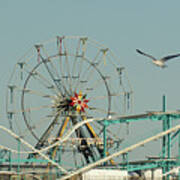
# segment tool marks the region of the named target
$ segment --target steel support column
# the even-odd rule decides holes
[[[13,170],[12,169],[12,153],[13,152],[9,151],[9,171]]]
[[[106,132],[107,134],[106,130],[108,125],[108,123],[105,119],[104,123],[103,134],[103,146],[104,144],[103,153],[103,157],[106,157],[107,149],[107,137]]]
[[[172,134],[169,134],[163,137],[162,148],[162,154],[163,158],[167,158],[170,159],[171,157],[171,137],[170,135]],[[171,119],[169,115],[165,115],[165,117],[163,119],[163,131],[165,131],[171,128]],[[162,106],[162,111],[165,112],[166,110],[166,99],[165,95],[163,95]],[[163,174],[169,171],[170,171],[170,166],[166,160],[166,164],[163,168]],[[169,180],[169,174],[167,177],[167,180]],[[165,179],[165,178],[166,177],[162,178]]]
[[[180,134],[179,132],[178,139],[178,164],[180,164]],[[178,180],[180,180],[180,169],[179,167]]]
[[[162,155],[164,159],[166,155],[166,136],[163,136],[162,149]],[[166,110],[166,103],[165,100],[166,102],[165,95],[163,95],[162,104],[162,111],[165,112]],[[162,122],[162,127],[163,131],[166,131],[167,127],[165,126],[167,125],[166,122],[166,118],[164,118]]]
[[[162,143],[162,158],[165,159],[166,155],[166,136],[163,136]],[[163,95],[162,104],[162,111],[165,112],[166,110],[166,99],[165,95]],[[162,123],[162,130],[165,131],[167,130],[167,122],[166,124],[167,120],[166,118],[163,118]],[[162,169],[163,173],[164,175],[166,172],[166,168],[164,165]],[[163,177],[163,180],[167,179],[164,177]]]
[[[20,150],[21,144],[21,143],[20,139],[16,140],[18,141],[18,163],[17,172],[19,175],[20,171],[20,163],[21,161],[20,156],[20,152],[21,148]]]

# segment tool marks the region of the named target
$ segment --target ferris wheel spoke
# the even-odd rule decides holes
[[[89,81],[93,78],[92,73],[93,75],[93,70],[94,70],[91,66],[91,71],[89,71],[89,73],[87,75],[87,81]],[[93,64],[93,66],[97,71],[98,68],[96,67],[100,64],[98,62],[97,66],[96,64]],[[100,72],[100,74],[101,74],[101,73]],[[103,76],[102,75],[102,77],[103,77]]]
[[[21,89],[20,87],[16,87],[17,91],[24,92],[27,94],[35,95],[41,97],[46,98],[55,99],[55,97],[51,95],[47,94],[43,94],[45,93],[38,91],[25,88],[27,89]]]
[[[34,78],[33,79],[38,81],[44,88],[48,89],[53,90],[53,92],[57,93],[56,94],[58,93],[58,89],[44,76],[35,69],[33,69],[33,70],[29,72],[29,71],[25,69],[25,72],[29,74],[29,78],[30,76]]]
[[[113,76],[102,76],[102,78],[101,79],[97,79],[97,80],[93,82],[93,85],[92,83],[90,87],[86,87],[86,85],[83,89],[87,88],[85,89],[89,90],[88,89],[94,90],[96,87],[96,89],[102,84],[104,84],[104,80],[108,80],[109,83],[107,84],[110,84],[110,81],[116,80],[116,77],[115,76],[111,77]],[[124,89],[123,85],[121,85],[124,91],[125,91],[125,87]],[[87,79],[87,81],[89,80],[91,79]],[[89,75],[88,77],[90,77]]]
[[[38,137],[32,128],[32,125],[31,127],[29,120],[31,119],[27,117],[28,113],[35,112],[35,111],[38,112],[42,109],[43,110],[48,109],[52,106],[44,106],[46,105],[42,106],[34,107],[30,108],[26,108],[25,110],[24,105],[23,103],[22,106],[22,110],[20,111],[23,115],[25,123],[26,123],[27,127],[33,136],[38,140],[39,138]]]
[[[98,80],[94,82],[94,83],[87,87],[88,86],[85,86],[81,88],[85,94],[92,91],[96,91],[96,89],[97,89],[103,85],[104,85],[104,83],[103,79],[98,79]]]
[[[74,87],[74,90],[76,93],[78,88],[81,89],[81,83],[84,82],[81,78],[85,79],[84,78],[84,76],[82,76],[78,71],[78,76],[77,76],[78,78],[77,82]],[[91,66],[90,63],[86,69],[86,72],[88,72]],[[87,83],[87,80],[86,81]]]
[[[48,127],[40,138],[38,142],[35,146],[38,150],[39,149],[44,146],[45,141],[47,141],[48,137],[49,137],[58,121],[58,119],[60,115],[60,113],[57,113],[56,115],[49,126]]]
[[[80,59],[81,62],[79,66],[79,69],[78,76],[80,80],[82,76],[81,77],[82,72],[82,68],[85,60],[84,56],[85,58],[86,47],[87,45],[86,40],[88,39],[83,38],[85,39],[81,39],[82,43],[82,53]],[[76,86],[77,88],[77,85]],[[75,91],[76,93],[76,90]]]
[[[58,78],[61,82],[61,78],[58,72],[56,64],[55,66],[51,58],[50,57],[46,58],[48,59],[50,65],[49,69],[50,69],[53,75],[54,73],[57,80]]]
[[[61,77],[61,81],[65,90],[65,93],[69,92],[70,94],[68,95],[72,94],[71,90],[72,88],[71,89],[72,78],[70,72],[69,60],[68,59],[69,54],[68,50],[66,46],[66,42],[64,41],[65,37],[59,37],[58,35],[57,40],[57,46],[59,49],[58,51],[59,57],[60,73]],[[68,74],[67,76],[64,72],[64,69],[66,69]],[[63,58],[65,59],[65,63],[63,67]],[[63,50],[63,45],[64,47],[64,53]],[[66,80],[66,81],[64,80],[65,78]],[[69,87],[69,91],[68,89]],[[59,44],[59,47],[58,46]]]
[[[76,76],[75,72],[77,64],[77,59],[79,55],[80,45],[81,41],[79,38],[78,43],[76,50],[75,56],[73,61],[73,65],[72,68],[73,66],[72,71],[72,78],[79,77],[77,76]]]
[[[75,92],[76,92],[79,85],[81,81],[81,78],[85,79],[84,78],[84,77],[88,76],[86,77],[92,76],[92,72],[93,68],[91,67],[95,66],[95,63],[88,62],[87,59],[84,59],[85,62],[86,60],[89,64],[85,70],[80,74],[79,74],[78,78],[79,76],[79,78],[75,86]],[[92,61],[96,61],[96,60],[98,57],[100,53],[100,51],[98,51],[96,55]],[[87,80],[88,82],[88,79]]]
[[[107,99],[105,98],[109,97],[109,95],[106,95],[102,96],[96,96],[88,99],[93,100],[98,100]],[[125,92],[121,92],[119,93],[111,93],[110,96],[112,97],[116,97],[121,96],[127,93]]]
[[[24,68],[24,71],[36,80],[37,80],[45,87],[47,87],[51,85],[51,83],[45,78],[41,75],[40,74],[39,72],[34,69],[32,70],[34,71],[29,71]],[[39,80],[38,78],[39,76]]]
[[[51,67],[51,69],[55,69],[55,72],[57,79],[55,80],[60,82],[60,86],[61,84],[63,88],[61,88],[65,90],[63,91],[68,94],[69,93],[68,88],[67,88],[69,84],[65,82],[64,81],[65,78],[66,80],[70,78],[70,74],[68,77],[64,75],[61,77],[56,68],[56,64],[55,66],[52,61],[50,61]],[[66,57],[67,59],[67,56]]]
[[[63,67],[63,61],[62,57],[66,56],[65,52],[63,55],[62,52],[60,52],[59,57],[59,61],[60,73],[62,86],[64,87],[65,93],[70,95],[66,87],[67,85],[67,84],[64,79],[66,79],[67,81],[68,77],[64,72],[64,67],[63,69],[64,65]]]
[[[78,78],[77,85],[76,83],[75,89],[75,93],[77,90],[78,85],[79,87],[79,83],[81,79],[82,67],[83,61],[85,60],[82,60],[82,62],[79,67]],[[83,59],[83,57],[80,58]]]
[[[43,118],[39,118],[41,119],[37,122],[34,122],[34,123],[30,125],[32,131],[36,130],[34,129],[39,129],[43,124],[48,122],[50,118],[47,116]],[[24,137],[29,135],[28,132],[30,133],[32,132],[28,131],[28,129],[26,129],[22,132],[23,136]],[[51,116],[53,116],[52,114]]]
[[[92,67],[93,66],[91,65],[96,66],[98,65],[97,60],[100,54],[100,53],[99,49],[95,56],[92,60],[93,61],[89,61],[89,65],[87,70],[84,70],[82,77],[85,77],[83,76],[91,74],[92,73],[92,69],[91,71],[89,71]],[[88,72],[89,74],[86,73]],[[88,76],[88,77],[89,77],[90,76]]]
[[[79,50],[79,54],[78,55],[80,59],[79,62],[81,62],[79,65],[78,77],[80,78],[81,77],[82,69],[85,59],[85,55],[87,46],[87,41],[86,43],[87,39],[85,36],[84,38],[80,38],[80,45],[82,45],[81,50],[81,55],[80,52],[80,48]]]
[[[112,112],[108,112],[110,111],[97,107],[89,106],[89,110],[95,111],[100,113],[109,114],[115,114]]]
[[[58,76],[57,78],[57,74],[56,74],[54,69],[52,68],[53,66],[51,60],[49,58],[45,59],[40,55],[41,58],[43,63],[44,64],[47,71],[51,79],[61,94],[63,94],[61,87],[61,81],[60,83],[61,80]]]
[[[68,59],[69,55],[68,48],[67,48],[65,40],[63,43],[64,47],[65,59],[65,68],[67,71],[68,76],[67,79],[67,83],[69,87],[69,91],[71,92],[72,95],[72,74],[70,72],[69,57]]]
[[[91,64],[90,68],[91,70],[87,72],[86,76],[87,76],[86,82],[87,81],[88,82],[92,79],[93,79],[94,76],[92,75],[94,74],[93,71],[95,70],[100,74],[101,78],[105,81],[106,80],[102,73],[101,73],[97,67],[97,66],[101,64],[99,62],[96,66],[96,64]],[[88,84],[86,84],[84,88],[87,87]]]
[[[62,85],[60,81],[60,79],[57,79],[55,78],[53,73],[50,69],[47,63],[48,60],[44,59],[42,56],[41,54],[40,57],[42,60],[42,61],[46,68],[48,73],[49,73],[50,76],[52,80],[61,94],[62,96],[64,93],[62,90],[61,85]],[[64,91],[68,94],[69,94],[64,86],[63,87]]]
[[[35,107],[23,109],[18,111],[19,110],[13,111],[13,113],[17,113],[26,112],[38,111],[45,108],[50,108],[53,106],[51,105],[44,105],[36,107]]]

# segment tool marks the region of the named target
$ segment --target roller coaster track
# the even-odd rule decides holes
[[[0,126],[0,129],[4,130],[6,132],[12,136],[16,139],[18,140],[25,145],[31,149],[34,153],[38,153],[41,157],[47,160],[48,160],[48,162],[53,163],[51,164],[57,166],[60,170],[66,174],[68,173],[66,170],[57,163],[52,160],[47,156],[45,155],[37,149],[33,147],[33,146],[23,139],[10,130],[4,127],[5,126]],[[4,147],[9,150],[11,149],[9,148],[8,148]],[[1,145],[0,147],[1,149]]]
[[[180,125],[178,125],[166,131],[156,134],[156,135],[139,142],[138,143],[128,147],[124,149],[110,155],[100,160],[96,161],[96,162],[82,168],[76,171],[72,172],[68,175],[65,176],[60,179],[62,180],[69,179],[69,178],[82,173],[87,171],[93,168],[110,160],[111,159],[112,159],[123,154],[131,151],[146,144],[150,142],[158,139],[163,137],[164,136],[168,134],[176,131],[180,129]]]
[[[45,159],[53,165],[54,165],[59,169],[65,174],[61,179],[64,180],[74,176],[80,174],[93,168],[110,160],[125,153],[129,152],[152,141],[156,140],[170,133],[178,131],[180,129],[180,125],[178,125],[172,128],[160,133],[156,134],[156,135],[146,139],[124,149],[110,155],[84,167],[75,171],[69,172],[57,163],[52,160],[47,156],[42,152],[44,152],[56,146],[61,144],[69,138],[75,131],[76,130],[85,124],[94,121],[102,121],[107,119],[101,118],[91,118],[93,119],[88,119],[78,123],[73,127],[62,137],[56,142],[53,144],[47,147],[40,150],[39,150],[35,148],[30,144],[19,136],[17,135],[13,132],[5,127],[0,125],[0,129],[1,129],[6,132],[19,141],[25,145],[33,151],[22,151],[20,152],[1,145],[0,144],[0,149],[5,149],[9,151],[11,151],[15,153],[36,153],[40,155],[41,157]],[[154,112],[153,115],[160,114],[170,114],[168,113],[164,113],[159,112],[155,113]],[[120,117],[113,117],[108,120],[118,119]],[[151,116],[152,114],[153,113],[150,114],[143,114],[143,116]],[[179,114],[179,113],[180,112],[176,113]]]
[[[27,147],[35,149],[39,152],[41,153],[46,151],[56,146],[60,145],[70,137],[75,131],[76,130],[80,127],[87,123],[89,123],[95,121],[100,121],[109,120],[111,121],[119,119],[126,119],[135,118],[133,119],[140,118],[147,118],[147,117],[151,118],[151,116],[156,115],[167,115],[171,114],[180,115],[180,112],[174,111],[170,112],[150,112],[146,114],[137,115],[129,116],[117,116],[119,117],[114,116],[108,119],[102,118],[93,118],[87,119],[78,123],[70,129],[69,129],[65,135],[60,138],[59,139],[59,140],[52,144],[46,147],[41,149],[42,150],[38,150],[29,144],[30,146],[27,145]],[[0,125],[0,129],[4,130],[5,131],[9,134],[15,138],[21,140],[19,141],[23,140],[22,143],[27,142],[21,138],[13,132],[5,127]],[[25,154],[34,153],[35,151],[36,150],[28,151],[23,151],[19,152],[17,151],[4,146],[0,145],[0,149],[5,149],[11,151],[15,153]]]

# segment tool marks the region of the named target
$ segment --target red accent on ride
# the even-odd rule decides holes
[[[76,92],[74,93],[76,98],[78,98],[78,94]]]
[[[81,91],[78,95],[75,91],[74,95],[75,96],[70,98],[72,102],[68,105],[76,107],[76,109],[78,112],[83,111],[81,112],[85,112],[85,108],[88,108],[87,102],[88,104],[89,100],[88,99],[84,99],[84,96],[83,98]]]

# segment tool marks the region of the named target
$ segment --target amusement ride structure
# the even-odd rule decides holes
[[[163,97],[163,110],[160,112],[150,112],[138,115],[132,115],[133,93],[130,83],[128,79],[125,67],[119,65],[118,58],[114,55],[110,49],[99,43],[86,37],[66,36],[59,36],[49,41],[37,44],[33,47],[16,63],[7,87],[6,105],[6,109],[9,125],[9,129],[1,126],[0,129],[14,137],[12,146],[0,144],[0,166],[3,171],[21,174],[28,174],[30,168],[36,167],[36,174],[38,168],[42,168],[41,171],[55,174],[56,178],[67,179],[96,167],[124,169],[131,171],[139,171],[154,168],[162,168],[164,174],[169,172],[175,167],[180,165],[180,146],[178,156],[171,158],[171,148],[176,142],[172,143],[179,138],[179,147],[180,143],[180,126],[176,123],[173,127],[173,120],[179,120],[180,116],[179,111],[165,112],[165,97]],[[153,136],[131,145],[127,146],[122,149],[121,145],[125,140],[127,133],[124,129],[129,123],[144,120],[162,121],[163,129]],[[128,158],[128,154],[135,149],[157,139],[162,139],[162,155],[156,159],[151,159],[147,161],[131,163]],[[116,158],[122,154],[122,159]],[[28,171],[24,171],[27,167]]]

